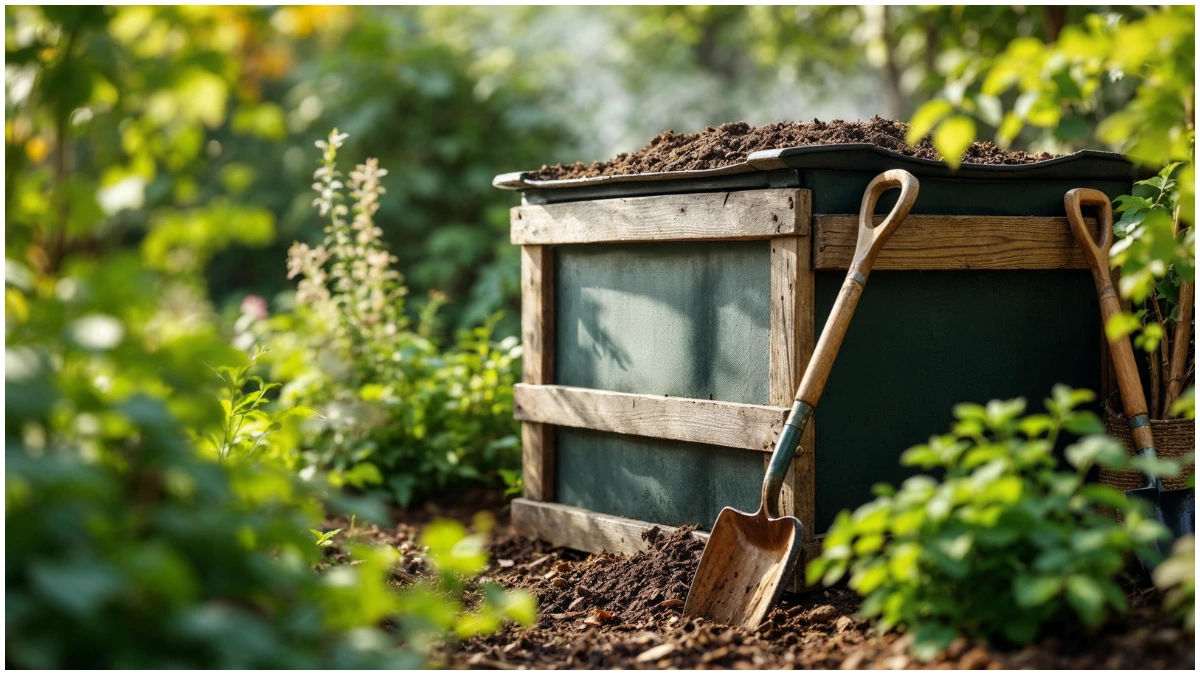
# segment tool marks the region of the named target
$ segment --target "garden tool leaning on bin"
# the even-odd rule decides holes
[[[1109,253],[1113,238],[1113,220],[1111,204],[1105,194],[1097,190],[1078,188],[1065,193],[1064,203],[1070,227],[1081,248],[1090,267],[1098,293],[1102,319],[1106,326],[1112,316],[1120,312],[1120,305],[1110,277]],[[1137,452],[1141,457],[1156,458],[1147,406],[1129,337],[1124,335],[1116,339],[1109,339],[1112,362],[1116,373],[1124,411]],[[1195,490],[1191,488],[1165,490],[1160,477],[1145,476],[1144,487],[1125,491],[1128,497],[1144,500],[1151,505],[1155,519],[1170,529],[1175,538],[1194,532],[1195,510]],[[1095,242],[1089,232],[1082,214],[1082,206],[1096,207],[1100,241]]]
[[[801,553],[803,524],[793,516],[779,516],[778,503],[782,482],[797,449],[800,438],[824,389],[830,370],[875,258],[882,247],[911,210],[918,193],[918,180],[905,170],[888,170],[872,180],[865,191],[860,209],[857,245],[850,267],[796,394],[795,403],[778,440],[764,478],[760,508],[753,515],[727,507],[721,511],[704,550],[684,607],[684,615],[705,617],[724,624],[753,628],[760,624],[781,593]],[[881,194],[892,188],[901,188],[897,204],[878,226],[873,225],[874,208]]]

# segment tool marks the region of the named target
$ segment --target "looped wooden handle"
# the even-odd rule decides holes
[[[1109,251],[1113,242],[1113,220],[1111,203],[1104,193],[1094,189],[1076,188],[1067,192],[1064,198],[1064,204],[1067,216],[1072,232],[1077,240],[1094,275],[1100,274],[1105,280],[1109,279]],[[1089,231],[1082,212],[1084,206],[1094,207],[1097,211],[1100,241],[1096,242]]]
[[[888,170],[874,178],[865,190],[860,213],[859,235],[855,253],[842,286],[796,393],[795,400],[814,408],[822,393],[831,368],[875,258],[895,229],[903,222],[916,200],[920,184],[914,176],[904,170]],[[873,212],[879,197],[886,191],[897,187],[902,189],[897,204],[879,225],[873,225]]]
[[[859,229],[855,254],[850,266],[850,271],[859,273],[865,278],[869,272],[877,255],[893,232],[907,216],[914,204],[918,195],[919,183],[913,175],[903,170],[894,169],[883,172],[871,181],[864,193],[859,215]],[[874,211],[878,200],[883,193],[894,188],[900,188],[901,192],[896,204],[880,224],[874,225]]]
[[[1103,326],[1107,325],[1110,319],[1121,311],[1120,303],[1109,272],[1110,250],[1113,239],[1112,206],[1106,194],[1093,189],[1077,188],[1067,192],[1063,200],[1069,225],[1091,269],[1097,291]],[[1153,452],[1153,440],[1148,422],[1146,402],[1129,336],[1123,335],[1108,342],[1126,417],[1131,421],[1131,433],[1138,449]],[[1082,212],[1084,206],[1096,207],[1100,240],[1096,242],[1089,231]],[[1146,424],[1141,424],[1141,418],[1145,418]]]
[[[799,445],[799,441],[820,397],[875,258],[893,232],[905,219],[917,198],[919,183],[915,177],[903,170],[889,170],[875,177],[865,190],[860,213],[859,235],[855,255],[795,395],[795,404],[787,419],[768,466],[763,485],[761,513],[768,518],[780,518],[778,499],[784,477]],[[897,204],[878,226],[873,225],[874,208],[881,194],[896,187],[902,189]]]

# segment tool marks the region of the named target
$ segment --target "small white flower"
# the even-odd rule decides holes
[[[124,337],[124,328],[120,321],[111,316],[100,314],[93,314],[82,317],[71,324],[70,332],[74,341],[84,348],[100,351],[111,349],[117,346]]]

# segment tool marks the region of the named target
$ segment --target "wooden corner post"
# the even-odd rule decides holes
[[[771,405],[790,407],[814,349],[814,272],[812,264],[812,237],[805,236],[771,238],[771,318],[770,329],[769,396]],[[805,554],[797,568],[793,591],[802,587],[803,570],[815,541],[815,420],[808,424],[801,438],[801,447],[788,471],[780,496],[780,513],[797,517],[803,525],[803,543]]]
[[[522,245],[521,262],[521,317],[523,350],[522,367],[523,383],[541,385],[553,384],[554,346],[553,252],[551,246],[541,245]],[[553,501],[555,480],[554,427],[542,423],[522,422],[522,454],[524,497],[537,501]]]

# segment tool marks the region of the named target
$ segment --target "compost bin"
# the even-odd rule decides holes
[[[789,480],[784,507],[803,521],[810,552],[838,512],[868,501],[875,482],[900,483],[908,474],[897,462],[903,450],[947,429],[955,403],[1021,396],[1035,409],[1056,382],[1108,392],[1106,355],[1092,281],[1065,220],[1062,196],[1073,187],[1094,188],[1114,197],[1131,191],[1135,168],[1119,154],[1089,151],[1023,165],[963,165],[958,169],[860,143],[758,151],[736,165],[707,170],[540,181],[528,173],[500,175],[494,185],[522,192],[522,205],[512,210],[512,243],[522,246],[523,339],[526,346],[524,383],[515,390],[516,416],[523,421],[526,498],[514,502],[513,521],[520,531],[577,549],[627,551],[640,547],[640,532],[653,525],[710,527],[725,505],[752,512],[758,504],[764,464],[840,284],[855,242],[856,212],[870,178],[887,169],[905,169],[920,179],[920,195],[911,214],[879,256]],[[894,193],[877,205],[881,215],[893,206]]]

